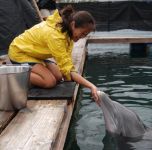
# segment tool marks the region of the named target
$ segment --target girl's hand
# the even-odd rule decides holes
[[[98,105],[99,103],[99,101],[98,90],[96,86],[92,85],[91,90],[92,97],[95,101]]]

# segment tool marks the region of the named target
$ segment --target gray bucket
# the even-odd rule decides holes
[[[30,67],[27,65],[17,65],[19,66],[11,65],[3,65],[1,66],[0,67],[0,110],[10,111],[13,110],[18,110],[22,108],[26,107],[27,99],[27,95],[28,91],[29,81]]]

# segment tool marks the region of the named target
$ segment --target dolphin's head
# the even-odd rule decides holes
[[[105,127],[108,132],[126,137],[141,137],[146,132],[147,128],[140,119],[138,115],[133,111],[129,109],[117,102],[111,100],[108,95],[101,91],[98,91],[99,100],[99,104],[103,112],[105,123]]]

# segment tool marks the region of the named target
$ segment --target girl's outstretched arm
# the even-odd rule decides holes
[[[71,76],[72,80],[90,89],[91,91],[92,97],[98,104],[98,96],[97,92],[98,90],[96,86],[92,83],[87,80],[76,72],[71,72]]]

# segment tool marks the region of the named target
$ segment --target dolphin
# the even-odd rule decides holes
[[[98,104],[102,110],[104,118],[105,123],[106,135],[104,139],[103,140],[104,143],[106,141],[104,140],[110,137],[115,139],[114,140],[117,144],[119,150],[152,150],[152,129],[146,126],[139,117],[133,110],[129,109],[126,107],[115,101],[111,100],[107,94],[101,91],[98,91],[99,100]],[[104,144],[105,146],[106,148],[106,144]],[[105,147],[104,150],[106,149]]]

